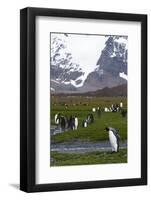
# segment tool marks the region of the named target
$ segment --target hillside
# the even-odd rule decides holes
[[[62,93],[54,94],[57,96],[74,96],[72,95],[77,96],[91,96],[106,97],[116,97],[120,96],[125,97],[127,96],[127,84],[121,84],[123,85],[119,85],[111,88],[105,87],[105,88],[94,91],[87,92],[83,93]]]

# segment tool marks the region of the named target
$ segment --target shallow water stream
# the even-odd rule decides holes
[[[64,143],[52,144],[51,145],[51,151],[56,151],[62,153],[81,153],[97,151],[111,151],[111,149],[109,141],[103,141],[95,143],[91,142],[75,142],[71,144]],[[127,141],[123,141],[125,142],[120,142],[120,149],[127,148]]]

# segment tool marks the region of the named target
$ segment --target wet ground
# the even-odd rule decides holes
[[[55,126],[51,126],[50,131],[51,135],[62,134],[60,133],[65,132],[58,126],[59,127]]]
[[[91,142],[75,142],[71,144],[64,143],[52,144],[51,145],[51,151],[54,151],[62,153],[82,153],[98,151],[102,152],[107,151],[111,151],[111,147],[109,141],[103,141],[95,143]],[[127,147],[127,141],[123,141],[125,142],[120,142],[120,149],[128,148]]]

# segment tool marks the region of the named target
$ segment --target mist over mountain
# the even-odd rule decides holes
[[[90,73],[87,73],[86,67],[83,67],[80,62],[75,62],[72,52],[68,47],[68,42],[70,34],[56,34],[51,37],[51,68],[50,72],[51,84],[51,91],[56,93],[61,92],[71,92],[75,93],[82,92],[93,91],[107,87],[110,88],[120,85],[127,84],[127,56],[128,52],[127,41],[128,38],[125,36],[98,36],[98,42],[100,37],[104,37],[104,47],[100,46],[100,54],[95,62],[95,65],[91,69]],[[91,47],[89,47],[87,51],[91,51]],[[94,37],[91,35],[87,37]],[[81,47],[82,49],[82,44]]]

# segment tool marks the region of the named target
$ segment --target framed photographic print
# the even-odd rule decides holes
[[[140,14],[133,14],[70,10],[39,8],[26,8],[21,10],[20,15],[20,128],[20,189],[27,192],[33,192],[78,189],[129,186],[136,185],[147,185],[147,16]]]

